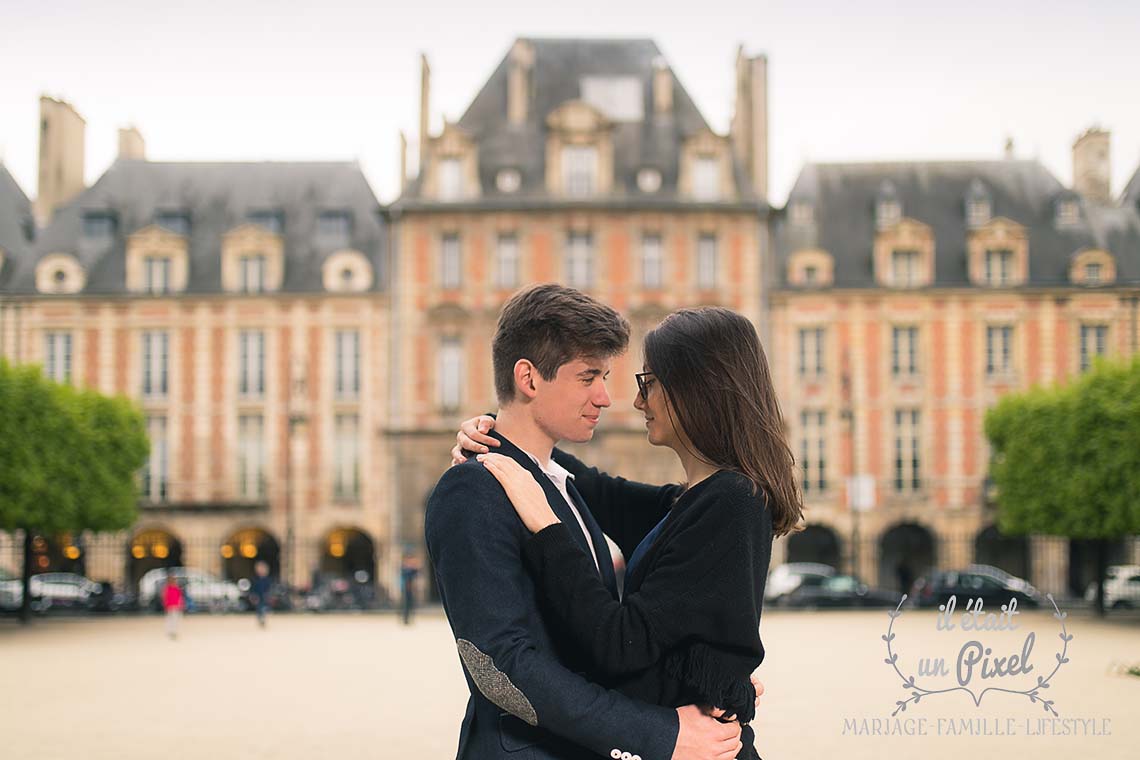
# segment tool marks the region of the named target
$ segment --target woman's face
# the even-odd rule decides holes
[[[640,392],[635,396],[634,407],[644,414],[648,440],[653,445],[675,448],[677,433],[675,426],[676,415],[660,382],[651,374],[643,379],[645,391],[644,397]],[[647,366],[643,372],[652,373]]]

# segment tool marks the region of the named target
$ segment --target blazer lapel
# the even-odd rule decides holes
[[[567,490],[578,509],[586,525],[598,559],[598,565],[602,579],[607,588],[615,599],[619,598],[612,558],[608,544],[599,526],[581,495],[574,484],[573,477],[567,479]]]
[[[542,488],[549,504],[560,521],[566,524],[575,540],[583,551],[589,556],[590,552],[589,545],[577,520],[560,492],[550,479],[528,455],[495,430],[488,433],[502,442],[497,452],[513,459],[533,475]],[[599,552],[599,564],[601,564],[601,556]],[[587,518],[584,512],[583,519]],[[610,570],[612,574],[612,561]]]

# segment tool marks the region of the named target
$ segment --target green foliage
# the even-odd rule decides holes
[[[0,530],[28,529],[47,535],[88,530],[114,530],[129,527],[137,518],[137,488],[134,476],[146,461],[149,449],[142,413],[125,397],[105,397],[92,390],[79,390],[47,381],[37,366],[16,366],[0,359]]]
[[[1004,398],[986,414],[985,429],[993,450],[991,474],[998,496],[1000,529],[1007,533],[1039,533],[1083,539],[1113,539],[1140,532],[1140,356],[1126,363],[1097,362],[1093,369],[1068,387],[1039,388]]]

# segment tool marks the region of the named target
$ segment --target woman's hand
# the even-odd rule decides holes
[[[494,427],[495,419],[488,415],[482,415],[463,421],[456,436],[457,444],[451,451],[452,465],[461,464],[466,461],[470,453],[487,453],[490,447],[498,447],[500,442],[485,433]]]
[[[718,707],[705,708],[705,712],[712,717],[727,721],[736,720],[737,716],[734,714],[727,714],[726,710]],[[760,705],[760,698],[764,693],[764,687],[762,683],[754,673],[750,678],[755,694],[754,707],[758,709]]]
[[[560,522],[550,506],[543,490],[532,474],[512,459],[501,454],[479,454],[476,459],[499,481],[519,516],[530,531],[536,533],[548,526]]]

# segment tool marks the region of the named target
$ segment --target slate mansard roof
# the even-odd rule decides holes
[[[157,213],[185,214],[189,219],[189,273],[186,294],[221,293],[221,247],[224,234],[246,223],[251,212],[279,213],[284,225],[284,276],[281,292],[322,292],[321,264],[329,254],[346,246],[322,244],[316,233],[318,216],[323,212],[347,212],[352,219],[349,248],[359,251],[370,261],[374,274],[373,290],[382,289],[386,280],[386,248],[381,208],[358,165],[346,162],[169,163],[118,159],[95,184],[56,210],[48,225],[38,233],[34,246],[12,280],[0,280],[0,289],[11,294],[35,293],[34,264],[47,254],[66,253],[75,256],[86,271],[86,286],[79,295],[126,294],[126,239],[132,234],[155,223]],[[82,240],[85,215],[109,214],[114,218],[115,230],[113,243],[99,251],[86,250]]]
[[[3,253],[4,262],[0,269],[0,289],[4,288],[5,284],[17,276],[17,271],[23,267],[31,254],[32,243],[29,237],[34,231],[33,224],[32,207],[28,198],[4,165],[0,162],[0,249]]]
[[[583,99],[582,79],[593,77],[633,77],[640,82],[642,120],[614,122],[612,131],[614,168],[612,193],[598,199],[616,205],[675,205],[681,200],[692,206],[693,200],[679,198],[677,190],[681,149],[686,139],[711,127],[671,68],[673,109],[666,114],[655,114],[653,99],[654,67],[664,61],[661,51],[652,39],[570,39],[522,38],[534,48],[526,123],[515,126],[508,121],[508,80],[511,58],[504,57],[456,124],[476,143],[481,197],[468,203],[478,206],[520,206],[551,199],[545,185],[547,117],[565,102]],[[733,157],[733,174],[739,197],[727,205],[757,204],[744,168]],[[647,167],[661,171],[661,190],[648,195],[637,188],[637,171]],[[505,195],[497,189],[495,179],[500,169],[518,169],[522,179],[518,190]],[[423,173],[410,182],[397,205],[414,206],[428,200],[422,194]]]
[[[892,191],[901,206],[901,214],[932,227],[935,247],[934,287],[968,287],[966,199],[980,190],[989,198],[992,218],[1004,217],[1025,226],[1028,236],[1029,268],[1028,287],[1068,286],[1071,255],[1086,248],[1104,248],[1116,257],[1118,284],[1140,284],[1140,213],[1135,203],[1118,206],[1098,205],[1064,187],[1045,167],[1035,160],[999,160],[991,161],[856,163],[812,163],[804,166],[788,198],[787,211],[772,225],[778,268],[776,287],[787,286],[787,260],[796,251],[811,248],[823,249],[834,257],[834,288],[876,288],[872,263],[872,249],[876,234],[875,209],[879,197]],[[1065,200],[1079,204],[1079,222],[1061,225],[1056,222],[1057,204]],[[796,204],[811,206],[811,222],[797,222]]]

